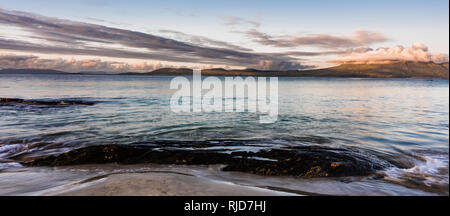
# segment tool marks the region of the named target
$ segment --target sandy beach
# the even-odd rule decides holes
[[[178,166],[162,166],[156,165],[126,166],[111,164],[99,166],[97,165],[90,165],[71,167],[52,168],[48,167],[24,168],[18,168],[4,172],[0,172],[0,190],[3,195],[33,195],[56,196],[219,196],[261,196],[300,195],[298,194],[282,192],[258,187],[236,184],[231,182],[212,179],[204,176],[207,167],[194,167],[194,169]]]
[[[183,174],[171,173],[133,173],[129,174],[122,174],[112,175],[96,182],[82,186],[79,188],[76,187],[53,195],[86,196],[267,196],[290,195],[296,195],[293,194],[246,186],[236,185],[231,183],[215,181],[204,179],[193,176],[188,176]]]
[[[54,167],[23,167],[16,163],[16,167],[0,170],[0,195],[13,196],[33,196],[37,195],[48,196],[287,196],[332,195],[396,195],[400,194],[417,195],[439,195],[435,193],[405,187],[397,184],[384,183],[380,180],[376,180],[371,177],[319,178],[271,177],[238,172],[222,172],[223,165],[200,165],[196,166],[190,165],[169,165],[147,164],[126,165],[112,164],[100,164]]]

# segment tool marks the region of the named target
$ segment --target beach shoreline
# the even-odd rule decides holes
[[[329,177],[321,178],[270,177],[238,172],[227,172],[221,171],[224,165],[170,165],[148,164],[125,165],[113,164],[94,164],[85,165],[54,167],[13,167],[0,171],[0,195],[11,196],[125,196],[276,196],[359,195],[365,196],[372,195],[424,195],[428,196],[443,195],[394,184],[375,179],[369,176],[363,177],[355,177],[335,178]]]
[[[70,166],[57,168],[55,167],[21,167],[0,171],[0,195],[16,195],[67,196],[295,196],[299,194],[277,191],[253,186],[236,184],[231,182],[214,179],[206,177],[198,172],[204,172],[209,169],[216,169],[217,167],[212,167],[198,166],[190,168],[183,166],[166,166],[147,164],[137,166],[135,165],[126,165],[108,164],[104,165],[92,165]],[[12,183],[16,187],[10,187]]]

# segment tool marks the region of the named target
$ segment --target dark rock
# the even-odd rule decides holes
[[[91,146],[70,151],[57,156],[50,156],[42,158],[38,158],[22,162],[25,166],[62,166],[69,165],[109,163],[130,164],[146,163],[165,164],[205,165],[216,164],[225,164],[224,171],[238,171],[270,176],[291,176],[316,177],[359,176],[370,174],[376,170],[384,168],[384,165],[369,160],[363,156],[350,152],[346,150],[307,146],[290,149],[280,149],[262,150],[258,152],[234,152],[230,154],[221,153],[216,150],[167,150],[153,149],[156,147],[141,145],[104,145],[100,146]],[[260,158],[265,159],[255,159],[255,157]]]
[[[57,100],[53,101],[33,100],[27,100],[16,98],[0,98],[0,106],[3,105],[26,104],[24,105],[36,105],[55,106],[78,105],[94,105],[94,103],[92,102],[83,101],[79,100]]]
[[[22,99],[14,98],[0,98],[0,103],[21,103],[25,100]]]

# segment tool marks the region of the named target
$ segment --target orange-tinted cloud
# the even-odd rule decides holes
[[[153,64],[149,64],[145,62],[135,64],[131,64],[120,62],[103,61],[99,59],[91,59],[77,60],[73,58],[65,59],[61,58],[55,59],[46,59],[31,55],[0,54],[0,68],[4,69],[8,68],[19,69],[51,69],[64,71],[69,72],[94,71],[117,72],[147,72],[163,67],[161,63]],[[164,66],[169,67],[169,65],[164,65]]]
[[[406,48],[402,46],[397,46],[392,48],[386,47],[382,47],[375,50],[367,47],[360,47],[352,49],[333,60],[330,62],[342,64],[344,63],[349,64],[360,64],[375,63],[373,64],[388,63],[398,61],[414,61],[427,62],[432,61],[437,63],[448,62],[450,57],[446,54],[436,53],[430,53],[427,46],[421,43],[417,42],[410,47]]]

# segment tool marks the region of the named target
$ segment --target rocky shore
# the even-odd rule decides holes
[[[387,164],[377,161],[372,160],[365,156],[347,149],[339,149],[327,147],[313,146],[308,146],[274,149],[270,149],[260,150],[256,152],[242,151],[227,153],[222,149],[204,149],[201,142],[166,142],[165,149],[161,149],[161,143],[158,143],[158,147],[149,144],[145,145],[108,145],[90,146],[74,150],[55,156],[50,156],[38,158],[18,158],[26,166],[64,166],[71,165],[117,163],[120,164],[140,164],[144,163],[161,164],[192,165],[206,165],[221,164],[225,165],[222,171],[238,171],[268,176],[326,177],[359,176],[368,175],[378,170],[386,168]],[[179,146],[182,143],[183,147],[191,144],[190,150],[180,149],[174,149],[169,147],[175,145]]]

